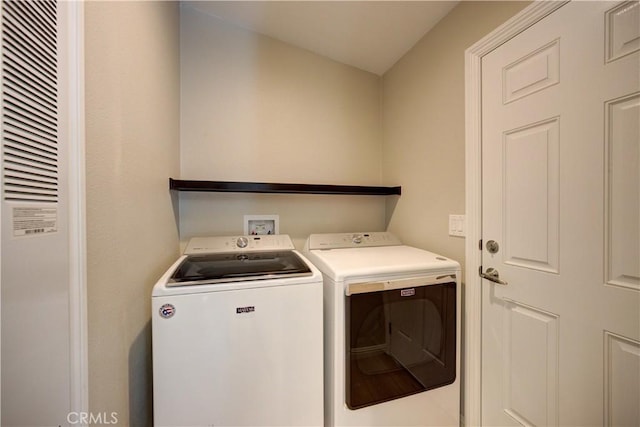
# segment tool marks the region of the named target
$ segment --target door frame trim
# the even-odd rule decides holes
[[[67,42],[68,56],[68,85],[69,137],[69,163],[69,250],[70,266],[69,275],[70,373],[70,413],[89,413],[88,334],[86,260],[86,202],[85,179],[85,108],[84,99],[85,95],[84,78],[84,2],[68,2],[66,11],[68,23],[68,38]]]
[[[482,281],[478,274],[482,261],[482,251],[479,247],[479,242],[482,237],[482,100],[481,68],[482,58],[515,36],[563,6],[569,1],[535,1],[502,25],[467,49],[465,53],[465,197],[467,224],[465,247],[465,335],[464,358],[465,362],[464,375],[464,424],[470,426],[478,426],[482,424],[481,412],[482,324]]]

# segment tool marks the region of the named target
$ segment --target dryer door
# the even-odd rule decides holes
[[[414,280],[411,287],[395,287],[392,282],[386,282],[383,288],[374,284],[358,284],[357,291],[352,287],[345,301],[346,335],[346,404],[351,409],[357,409],[447,385],[453,383],[456,377],[456,282],[434,283],[425,278],[423,282]]]

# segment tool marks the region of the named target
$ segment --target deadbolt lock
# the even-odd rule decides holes
[[[492,240],[488,240],[486,244],[486,248],[489,253],[494,254],[498,252],[499,250],[499,245],[496,241]]]

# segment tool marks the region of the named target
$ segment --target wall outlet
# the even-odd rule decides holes
[[[459,215],[449,214],[449,236],[464,237],[465,235],[465,230],[466,220],[465,215]]]

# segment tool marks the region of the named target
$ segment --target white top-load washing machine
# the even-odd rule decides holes
[[[314,234],[308,238],[303,253],[320,269],[324,276],[325,338],[325,426],[458,426],[460,417],[460,266],[457,262],[427,251],[404,245],[391,232]]]
[[[296,251],[289,237],[285,235],[192,238],[184,253],[154,286],[152,294],[152,324],[154,420],[155,426],[318,426],[323,424],[322,276],[318,270]]]

